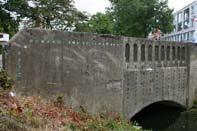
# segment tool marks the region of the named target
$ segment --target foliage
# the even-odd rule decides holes
[[[64,99],[63,95],[59,95],[59,97],[58,95],[55,101],[54,100],[54,105],[58,107],[63,107],[64,103]]]
[[[74,25],[80,21],[82,21],[88,17],[83,13],[79,11],[74,7],[73,0],[0,0],[0,31],[3,32],[10,34],[14,34],[18,30],[20,22],[22,22],[22,26],[20,27],[26,28],[30,28],[37,27],[45,29],[52,29],[65,31],[66,30],[72,30],[74,29]]]
[[[28,4],[26,0],[0,0],[0,32],[9,33],[7,34],[13,35],[17,32],[20,20],[21,20],[21,18],[25,16],[28,11]]]
[[[156,28],[158,28],[164,33],[170,32],[173,28],[172,23],[173,20],[172,11],[167,5],[167,0],[110,0],[111,4],[111,8],[107,12],[103,13],[98,13],[88,18],[88,15],[83,12],[78,11],[74,6],[73,0],[0,0],[0,31],[13,35],[18,29],[20,22],[22,21],[23,28],[36,27],[55,30],[70,31],[91,32],[105,34],[114,34],[130,36],[143,37],[147,37],[148,33],[152,31]]]
[[[31,11],[31,12],[27,18],[27,20],[31,23],[29,23],[31,27],[39,27],[47,29],[63,30],[71,30],[73,29],[76,22],[81,21],[86,18],[86,15],[76,9],[73,4],[73,0],[32,0],[32,6],[30,7]]]
[[[12,81],[11,77],[8,76],[6,72],[7,71],[1,70],[0,73],[0,88],[2,88],[4,90],[10,90],[13,86],[13,79]]]
[[[85,21],[87,22],[82,23],[78,23],[76,26],[76,27],[75,31],[78,31],[89,32],[103,34],[113,34],[114,28],[113,30],[114,26],[114,23],[112,15],[110,12],[105,12],[107,13],[98,13],[92,16],[91,16],[90,20]]]
[[[173,16],[172,14],[173,10],[169,9],[168,5],[167,4],[167,0],[116,0],[110,0],[112,4],[110,10],[113,14],[114,19],[115,21],[115,25],[114,29],[116,34],[129,36],[142,37],[147,37],[148,33],[152,31],[156,28],[158,28],[164,33],[166,33],[172,31],[173,27]]]
[[[196,98],[193,102],[193,107],[195,107],[196,109],[197,105],[197,101]]]

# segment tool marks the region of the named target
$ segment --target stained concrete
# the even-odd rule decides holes
[[[16,92],[25,95],[39,95],[45,98],[54,99],[59,95],[63,95],[65,100],[65,104],[74,108],[78,108],[82,106],[89,112],[93,114],[104,112],[111,112],[124,114],[124,116],[130,118],[147,106],[153,103],[161,101],[171,101],[186,107],[190,107],[195,97],[195,90],[197,83],[196,72],[197,48],[189,43],[182,43],[158,41],[152,41],[144,39],[124,37],[123,36],[103,35],[83,33],[63,32],[34,29],[22,30],[15,35],[9,42],[10,45],[6,59],[6,68],[8,72],[16,81]],[[129,51],[125,52],[125,47],[129,47]],[[138,48],[134,52],[134,46]],[[133,58],[137,56],[137,61]],[[144,49],[141,48],[144,44]]]

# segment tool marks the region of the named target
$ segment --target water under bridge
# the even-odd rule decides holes
[[[16,89],[17,93],[29,95],[39,95],[49,99],[54,99],[58,96],[63,95],[66,105],[75,108],[82,106],[90,113],[112,112],[124,114],[125,117],[130,118],[146,107],[154,103],[158,102],[187,107],[191,107],[194,99],[197,85],[197,47],[189,43],[158,41],[153,41],[145,39],[108,35],[103,35],[83,33],[64,32],[33,29],[26,29],[18,32],[9,42],[9,47],[6,53],[6,68],[8,72],[14,79],[16,83]]]

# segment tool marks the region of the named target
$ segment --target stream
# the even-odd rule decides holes
[[[197,131],[197,108],[193,108],[187,111],[182,108],[178,107],[165,106],[161,104],[157,104],[152,106],[151,106],[142,111],[132,118],[133,123],[134,122],[137,122],[144,130],[161,131]]]

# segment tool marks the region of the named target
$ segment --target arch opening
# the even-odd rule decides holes
[[[164,45],[162,45],[161,48],[161,60],[164,61],[165,59],[165,52]]]
[[[148,61],[152,61],[152,46],[150,44],[148,47]]]
[[[147,106],[141,110],[130,119],[132,123],[133,122],[137,122],[143,129],[148,130],[158,131],[159,130],[165,130],[176,122],[180,116],[183,111],[185,111],[186,108],[178,103],[171,101],[161,101],[154,103]]]
[[[155,61],[158,61],[159,59],[159,46],[155,46]]]
[[[145,60],[145,45],[143,45],[145,44],[141,45],[141,61],[144,62]]]
[[[130,45],[128,44],[126,44],[125,49],[125,54],[126,62],[129,62],[130,60]]]
[[[137,62],[138,60],[138,45],[136,44],[134,44],[134,48],[132,49],[134,49],[133,53],[134,51],[133,56],[134,62]]]

